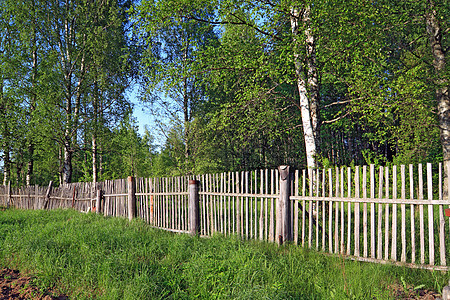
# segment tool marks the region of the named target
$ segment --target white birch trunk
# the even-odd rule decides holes
[[[317,90],[318,86],[316,64],[314,46],[314,37],[312,34],[310,26],[310,9],[308,5],[301,16],[302,11],[298,8],[292,6],[290,14],[291,30],[294,37],[294,47],[296,47],[294,54],[294,62],[297,78],[297,86],[299,94],[303,130],[307,163],[307,168],[315,168],[316,164],[315,160],[317,150],[316,139],[318,124],[318,109],[317,100],[318,95]],[[299,40],[299,21],[301,17],[305,26],[306,48],[307,56],[306,60],[308,70],[305,71],[300,52],[300,48],[302,44]],[[310,87],[310,93],[308,93],[308,83]]]
[[[4,167],[3,178],[3,185],[5,186],[7,185],[9,180],[10,180],[10,159],[9,146],[7,146],[3,149],[4,153],[4,157],[3,158],[4,162],[3,162],[4,164],[3,169]]]
[[[69,183],[71,182],[72,172],[72,155],[69,144],[64,146],[64,151],[63,172],[62,177],[63,183]]]
[[[446,52],[442,43],[442,29],[436,13],[435,4],[433,0],[429,0],[428,3],[429,11],[425,14],[426,23],[426,27],[430,44],[431,51],[434,59],[433,62],[434,70],[436,74],[436,91],[437,109],[440,132],[440,136],[443,152],[443,160],[445,166],[450,160],[450,106],[449,83],[447,77],[445,76],[446,62]],[[448,192],[448,185],[446,179],[449,175],[444,168],[444,196],[445,198]]]

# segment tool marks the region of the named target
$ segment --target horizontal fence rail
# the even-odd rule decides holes
[[[26,209],[45,209],[72,208],[83,212],[94,211],[105,216],[139,218],[154,227],[175,232],[196,234],[208,236],[218,233],[226,235],[238,235],[246,239],[255,239],[280,243],[289,241],[302,246],[363,261],[400,264],[405,266],[441,270],[449,270],[447,253],[450,248],[450,197],[446,191],[450,181],[444,174],[450,174],[450,166],[420,164],[383,167],[365,166],[290,171],[287,166],[272,170],[262,170],[164,178],[132,178],[106,181],[99,183],[76,183],[53,187],[51,181],[47,187],[32,186],[20,188],[0,185],[0,205]]]

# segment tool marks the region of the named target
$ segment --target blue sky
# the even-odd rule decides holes
[[[134,105],[133,112],[133,116],[135,117],[139,127],[139,132],[141,136],[145,133],[145,127],[147,126],[155,139],[154,143],[159,146],[163,145],[165,141],[165,136],[156,130],[155,122],[153,121],[153,117],[149,111],[149,109],[146,109],[144,105],[139,101],[137,96],[138,92],[138,87],[136,86],[132,91],[127,94],[129,98]]]
[[[142,104],[134,97],[131,98],[131,99],[134,105],[133,114],[137,121],[139,126],[139,132],[142,136],[143,135],[145,130],[145,126],[151,127],[152,126],[151,115],[147,112],[145,110]]]

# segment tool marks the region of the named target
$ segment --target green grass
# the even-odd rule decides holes
[[[0,267],[16,268],[35,276],[35,284],[42,289],[52,288],[75,299],[158,299],[162,298],[189,299],[193,298],[208,299],[225,298],[248,299],[391,299],[393,295],[389,287],[394,283],[416,287],[421,285],[439,291],[448,281],[449,275],[444,273],[349,261],[338,257],[328,256],[292,245],[280,247],[269,243],[253,241],[243,241],[236,237],[225,237],[218,235],[211,238],[201,238],[175,234],[150,228],[139,220],[131,222],[121,218],[106,218],[93,214],[83,214],[70,210],[44,211],[8,210],[0,211]]]

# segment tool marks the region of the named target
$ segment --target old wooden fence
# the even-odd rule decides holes
[[[377,167],[372,165],[352,168],[347,167],[319,170],[290,171],[286,165],[274,170],[263,170],[165,178],[132,178],[94,183],[77,183],[56,187],[26,187],[18,189],[0,185],[0,205],[28,209],[42,209],[71,208],[82,211],[95,211],[104,215],[143,219],[152,226],[167,230],[207,236],[219,232],[225,235],[237,234],[247,239],[256,239],[282,243],[290,241],[303,246],[330,253],[342,255],[358,260],[403,265],[413,267],[442,270],[449,270],[448,262],[450,245],[450,195],[444,196],[444,174],[442,165],[420,165]],[[450,164],[445,169],[450,175]]]

